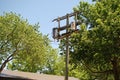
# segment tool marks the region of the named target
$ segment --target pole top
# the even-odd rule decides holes
[[[64,16],[53,19],[53,21],[51,22],[63,20],[67,18],[68,15],[70,16],[68,17],[71,17],[75,15],[76,14],[80,13],[81,12],[77,11],[69,14],[66,14],[65,16]]]

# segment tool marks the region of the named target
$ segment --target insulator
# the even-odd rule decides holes
[[[75,22],[71,22],[71,30],[76,30],[76,23]]]

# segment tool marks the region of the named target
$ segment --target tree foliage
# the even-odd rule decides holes
[[[50,48],[49,49],[49,54],[47,56],[47,60],[46,64],[45,64],[43,69],[42,72],[46,74],[60,75],[64,75],[65,68],[64,64],[65,66],[64,60],[64,56],[57,54],[58,52],[59,54],[58,50]]]
[[[87,22],[80,25],[80,30],[78,34],[73,34],[71,37],[71,41],[70,43],[72,48],[71,49],[70,58],[71,56],[71,62],[77,64],[81,64],[87,72],[87,75],[91,76],[87,78],[104,80],[111,79],[119,80],[120,78],[120,38],[120,1],[118,0],[100,0],[102,1],[97,1],[93,4],[89,4],[85,2],[80,2],[80,4],[75,8],[74,9],[75,11],[79,11],[81,12],[78,17],[78,21],[82,19],[82,21]]]
[[[0,73],[9,61],[10,62],[8,66],[9,69],[27,71],[35,72],[40,69],[45,64],[49,48],[48,48],[50,40],[48,39],[47,35],[44,35],[38,31],[39,26],[38,24],[34,25],[31,25],[19,15],[17,15],[13,13],[6,13],[2,16],[0,16],[0,65]]]

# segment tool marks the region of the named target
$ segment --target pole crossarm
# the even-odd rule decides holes
[[[69,15],[69,17],[75,16],[75,14],[81,13],[77,11],[72,13],[71,13],[61,17],[56,18],[51,22],[63,20],[67,18],[67,15]]]
[[[66,27],[71,28],[69,27],[71,27],[71,24],[67,25],[67,26],[66,25],[59,28],[57,28],[61,31],[66,29]],[[76,26],[80,25],[82,22],[81,21],[77,21],[76,24]]]
[[[69,36],[73,33],[78,33],[80,31],[78,29],[67,33],[62,33],[64,34],[60,35],[54,39],[62,39]]]

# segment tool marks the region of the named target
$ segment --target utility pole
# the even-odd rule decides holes
[[[68,68],[69,62],[69,36],[74,32],[78,32],[79,30],[78,28],[77,30],[77,25],[81,24],[81,21],[77,21],[77,15],[80,13],[78,12],[74,12],[74,13],[64,15],[66,16],[59,17],[53,20],[53,22],[56,21],[58,22],[58,28],[53,28],[53,38],[58,40],[58,42],[60,38],[61,39],[66,38],[66,49],[65,62],[65,80],[70,80],[68,78],[69,70],[69,66]],[[75,18],[73,24],[69,24],[69,18],[71,17],[74,16]],[[60,21],[66,19],[66,25],[61,27],[60,25]],[[66,30],[66,33],[60,34],[60,31],[64,31],[62,30]],[[71,32],[70,30],[71,28]]]
[[[66,36],[66,66],[64,67],[66,67],[65,80],[68,80],[68,76],[69,68],[68,69],[69,61],[69,36],[70,35]],[[66,21],[66,25],[67,29],[66,27],[66,33],[68,33],[68,29],[69,29],[68,27],[69,23],[69,14],[65,15],[67,16]]]

